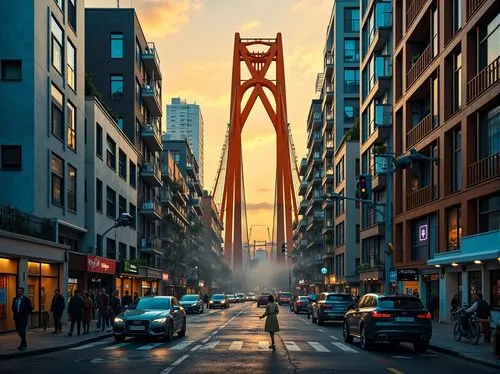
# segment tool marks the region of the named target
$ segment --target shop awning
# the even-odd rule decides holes
[[[436,254],[434,258],[427,261],[427,265],[451,265],[451,263],[469,263],[478,260],[480,261],[495,260],[500,258],[500,230],[485,233],[463,237],[461,241],[461,249],[456,251],[444,252]]]

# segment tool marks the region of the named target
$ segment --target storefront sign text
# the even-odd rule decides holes
[[[162,280],[165,281],[169,281],[169,274],[167,273],[162,273]]]
[[[123,260],[122,263],[122,272],[134,274],[138,274],[139,273],[139,269],[137,265],[129,261]]]
[[[400,281],[418,281],[418,269],[414,268],[409,268],[411,269],[397,269],[397,280]]]
[[[68,278],[68,283],[71,284],[78,284],[78,279],[76,278]]]
[[[87,256],[87,271],[89,272],[109,274],[116,274],[116,265],[115,261],[109,259],[103,258],[96,256]]]

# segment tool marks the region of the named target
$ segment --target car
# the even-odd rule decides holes
[[[298,296],[294,301],[292,310],[297,314],[303,312],[308,312],[310,302],[307,296]]]
[[[256,294],[254,293],[247,293],[246,296],[246,301],[256,301]]]
[[[213,309],[218,308],[222,308],[226,309],[229,308],[229,302],[225,294],[214,294],[209,301],[209,308]]]
[[[204,304],[199,295],[193,294],[186,294],[181,297],[179,301],[180,305],[183,307],[186,312],[187,313],[191,313],[189,312],[196,313],[195,312],[199,314],[204,312]]]
[[[327,292],[323,292],[318,295],[317,301],[312,303],[312,322],[322,326],[325,321],[343,321],[348,308],[353,306],[355,304],[352,296],[347,293]]]
[[[292,294],[289,292],[283,292],[279,294],[277,300],[279,305],[282,305],[289,304],[292,298]]]
[[[388,342],[395,344],[402,342],[412,342],[416,352],[423,353],[427,350],[432,336],[432,321],[431,316],[418,297],[407,295],[366,294],[345,314],[343,330],[344,341],[351,343],[354,337],[360,339],[361,347],[364,351],[370,349],[375,342]]]
[[[257,301],[257,307],[260,307],[262,305],[267,305],[268,301],[269,293],[262,293],[258,296]]]
[[[168,341],[172,340],[175,333],[180,337],[186,336],[186,314],[184,309],[175,297],[169,296],[146,296],[139,299],[114,318],[113,329],[114,340],[122,342],[128,337],[161,337]]]
[[[238,303],[244,303],[246,299],[245,294],[243,293],[236,293],[235,296],[237,300]]]
[[[229,294],[228,293],[227,298],[230,304],[231,303],[236,303],[237,301],[237,299],[234,294]]]

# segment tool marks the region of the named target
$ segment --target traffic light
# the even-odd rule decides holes
[[[286,253],[286,243],[282,243],[281,248],[282,253]]]
[[[358,179],[356,197],[363,200],[367,200],[371,199],[372,187],[371,188],[372,176],[369,174],[362,174],[358,176]]]

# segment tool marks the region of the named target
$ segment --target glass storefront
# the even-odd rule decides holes
[[[3,332],[14,330],[15,328],[11,306],[12,301],[16,296],[18,265],[18,260],[4,258],[0,258],[0,333]]]
[[[53,264],[34,262],[29,261],[28,264],[28,288],[25,292],[25,295],[30,298],[33,306],[33,311],[31,315],[30,328],[35,328],[41,326],[42,313],[46,311],[50,311],[50,304],[56,288],[59,288],[59,264]]]
[[[124,296],[126,291],[128,291],[129,295],[132,296],[136,293],[140,296],[142,291],[141,286],[141,281],[136,278],[125,276],[120,276],[115,279],[115,288],[118,292],[120,298]]]
[[[480,271],[472,271],[468,272],[469,286],[468,298],[468,303],[470,306],[474,302],[476,294],[479,292],[482,292],[482,272]]]
[[[140,296],[151,295],[152,293],[157,294],[158,294],[158,281],[149,281],[143,280],[141,283],[142,292],[141,292]]]
[[[403,292],[408,295],[412,295],[416,293],[418,293],[420,294],[419,286],[419,282],[417,281],[404,281],[403,284]]]
[[[74,292],[77,288],[78,290],[78,278],[68,278],[68,301],[74,294]]]

